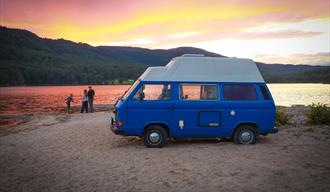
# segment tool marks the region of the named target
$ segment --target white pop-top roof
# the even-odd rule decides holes
[[[263,78],[260,73],[256,65],[252,60],[248,59],[233,58],[217,57],[209,57],[201,55],[186,54],[182,56],[174,58],[165,66],[159,67],[150,67],[141,75],[139,79],[143,81],[169,81],[192,82],[264,82]]]

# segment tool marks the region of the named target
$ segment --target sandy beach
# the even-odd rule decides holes
[[[284,109],[294,115],[291,125],[281,127],[279,133],[274,135],[262,136],[257,144],[248,146],[237,145],[230,141],[216,140],[190,140],[170,141],[166,148],[156,149],[145,148],[141,139],[134,137],[123,137],[115,135],[110,131],[109,126],[111,112],[104,111],[91,114],[82,114],[76,113],[70,114],[34,115],[26,122],[7,128],[0,129],[0,191],[101,191],[248,191],[327,191],[330,187],[330,126],[307,126],[303,124],[306,108],[298,106]]]

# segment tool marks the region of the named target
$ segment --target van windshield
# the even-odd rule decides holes
[[[127,98],[131,93],[134,88],[135,88],[139,81],[140,80],[136,80],[127,91],[126,90],[122,97],[122,99],[125,99],[123,100],[127,99]]]

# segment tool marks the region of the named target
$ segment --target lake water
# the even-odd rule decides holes
[[[67,96],[71,93],[73,94],[76,101],[78,102],[72,105],[81,105],[81,99],[82,91],[88,87],[86,86],[35,86],[31,87],[0,87],[0,114],[13,114],[36,113],[49,113],[63,111],[66,105],[64,101]],[[307,105],[320,102],[330,105],[330,84],[268,84],[269,87],[275,100],[276,105],[288,106],[293,105]],[[113,104],[129,87],[129,85],[96,85],[92,87],[96,91],[95,104]]]

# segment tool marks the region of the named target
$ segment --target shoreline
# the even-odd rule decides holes
[[[34,118],[32,117],[41,116],[54,116],[65,115],[76,114],[80,113],[81,106],[72,106],[71,108],[72,112],[67,114],[66,109],[67,108],[62,108],[56,111],[52,112],[42,112],[30,113],[10,114],[0,114],[0,130],[12,127],[14,127],[21,124],[26,123],[32,120]],[[113,108],[113,104],[95,104],[94,107],[94,113],[105,112],[112,112]]]
[[[35,118],[37,118],[45,116],[54,116],[54,117],[78,114],[80,114],[80,112],[81,106],[73,106],[72,108],[71,106],[72,113],[68,114],[65,108],[63,108],[57,111],[49,113],[50,112],[35,113],[13,114],[0,114],[0,131],[3,131],[9,129],[14,128],[19,125],[27,123],[31,121]],[[302,105],[294,105],[290,106],[276,106],[278,107],[286,113],[292,116],[289,122],[290,125],[304,125],[307,119],[306,114],[308,110],[308,106]],[[113,104],[95,104],[94,107],[94,113],[89,113],[85,114],[85,115],[103,112],[112,112],[113,110]]]

